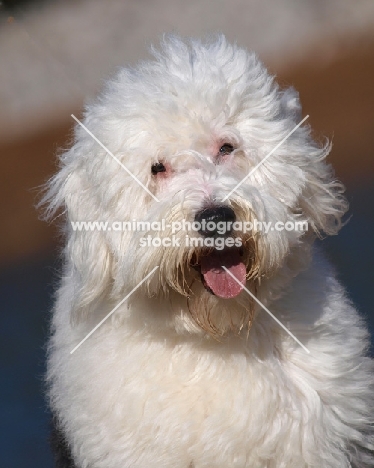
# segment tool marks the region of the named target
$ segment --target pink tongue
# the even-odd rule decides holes
[[[243,285],[245,285],[246,279],[246,266],[241,262],[238,250],[231,250],[219,251],[215,250],[209,255],[201,258],[201,272],[207,285],[213,292],[216,296],[227,299],[236,297],[242,291],[242,286],[230,276],[230,274],[222,268],[222,266],[226,267],[235,278]]]

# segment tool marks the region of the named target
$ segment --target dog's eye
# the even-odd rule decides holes
[[[154,164],[151,166],[151,171],[153,175],[157,175],[155,174],[162,172],[166,172],[166,168],[163,163],[159,162]]]
[[[234,146],[228,143],[224,143],[219,150],[219,154],[222,155],[224,155],[232,153],[234,150]]]

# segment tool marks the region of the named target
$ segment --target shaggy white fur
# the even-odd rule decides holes
[[[329,266],[312,245],[317,233],[336,234],[346,207],[341,187],[325,160],[330,144],[320,146],[312,140],[308,126],[300,127],[223,203],[222,199],[296,126],[302,113],[296,91],[280,89],[255,55],[227,43],[224,37],[205,43],[171,37],[164,40],[161,51],[153,51],[155,59],[132,69],[122,69],[106,86],[99,98],[85,108],[84,125],[159,199],[157,203],[83,128],[77,126],[74,146],[61,156],[61,170],[50,183],[46,199],[50,217],[63,205],[67,218],[65,267],[54,313],[48,365],[48,378],[51,405],[79,468],[307,468],[373,467],[373,361],[367,356],[368,333]],[[70,221],[188,221],[212,211],[222,218],[229,212],[238,220],[283,221],[307,220],[309,232],[281,231],[235,233],[243,243],[243,249],[229,248],[220,253],[210,249],[181,247],[142,247],[139,240],[149,233],[106,231],[73,231]],[[309,355],[244,291],[232,292],[235,286],[226,273],[212,266],[219,260],[233,272],[244,271],[247,286],[289,329],[309,349]],[[156,266],[160,268],[72,355],[70,351]],[[179,231],[174,235],[183,242],[187,232]],[[160,237],[171,236],[170,229],[157,233]],[[206,233],[187,233],[207,238]]]

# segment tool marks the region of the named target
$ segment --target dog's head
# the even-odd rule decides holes
[[[267,303],[278,296],[290,280],[306,265],[311,244],[316,234],[337,232],[346,207],[341,185],[334,180],[331,169],[324,161],[331,146],[315,144],[306,125],[295,128],[301,120],[301,111],[297,93],[293,89],[281,90],[256,56],[226,42],[223,36],[213,42],[205,43],[169,38],[163,44],[161,52],[153,51],[155,59],[132,69],[123,69],[108,83],[97,101],[87,106],[82,127],[77,125],[74,146],[61,157],[61,169],[48,188],[49,214],[53,214],[61,204],[66,207],[68,230],[67,258],[77,285],[74,311],[79,316],[101,298],[120,299],[139,284],[154,267],[159,267],[141,286],[141,294],[163,301],[178,329],[198,330],[217,336],[249,326],[253,317],[254,303],[248,291]],[[73,230],[72,222],[107,222],[99,229]]]

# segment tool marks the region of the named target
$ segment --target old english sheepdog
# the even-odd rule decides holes
[[[95,468],[354,468],[374,467],[373,442],[373,360],[368,357],[369,334],[328,263],[313,244],[315,237],[338,232],[347,206],[342,189],[325,160],[331,144],[315,142],[303,118],[297,92],[291,88],[282,90],[255,55],[228,43],[223,36],[206,42],[166,37],[160,49],[152,50],[153,60],[122,69],[107,83],[97,100],[87,105],[82,121],[77,120],[73,147],[60,156],[60,170],[49,183],[44,202],[48,204],[47,215],[52,217],[62,207],[65,218],[66,243],[64,269],[54,311],[48,359],[48,395],[54,418],[54,437],[58,467]]]

